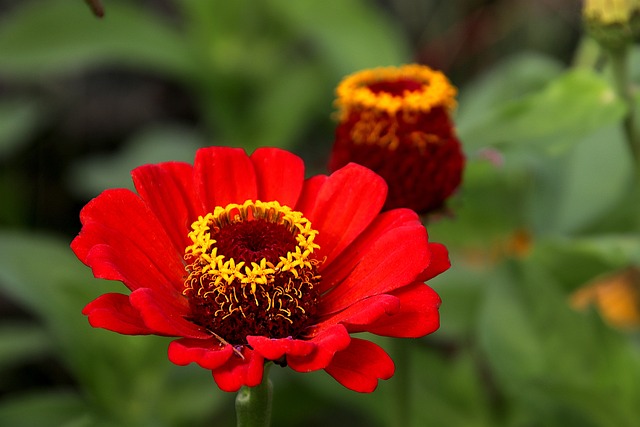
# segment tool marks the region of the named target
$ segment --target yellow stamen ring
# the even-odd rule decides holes
[[[192,230],[188,236],[193,244],[185,249],[187,277],[183,294],[188,297],[194,313],[194,321],[206,327],[232,343],[242,341],[246,335],[256,334],[277,337],[282,337],[296,334],[306,327],[317,300],[319,276],[316,268],[319,263],[312,255],[320,247],[314,241],[318,233],[301,213],[274,201],[267,202],[247,200],[242,204],[230,204],[225,207],[215,207],[214,212],[199,217],[192,225]],[[233,258],[221,252],[216,238],[225,227],[231,227],[231,234],[226,237],[235,244],[236,232],[240,229],[232,227],[247,222],[258,230],[270,224],[289,237],[279,247],[282,254],[270,260],[263,257],[259,261]],[[268,240],[265,244],[274,243]],[[288,250],[281,249],[290,246]]]
[[[455,96],[458,90],[452,85],[443,73],[418,64],[410,64],[399,67],[382,67],[361,71],[346,77],[339,85],[336,90],[337,95],[336,106],[338,110],[339,120],[344,120],[353,108],[377,111],[393,115],[399,111],[428,113],[433,107],[443,107],[452,111],[456,106]],[[367,86],[377,82],[399,80],[401,79],[411,80],[422,84],[422,89],[415,91],[406,91],[402,97],[383,92],[374,93]]]
[[[267,283],[267,277],[278,271],[288,271],[297,278],[297,268],[311,268],[311,262],[309,256],[320,246],[313,242],[318,231],[311,229],[311,224],[300,212],[294,211],[286,206],[282,206],[276,201],[266,202],[246,200],[242,205],[230,204],[223,208],[219,206],[215,208],[214,212],[198,218],[192,225],[192,230],[188,235],[194,244],[185,249],[187,256],[197,257],[206,262],[201,271],[206,274],[216,283],[224,282],[229,283],[236,279],[246,284]],[[250,266],[246,266],[244,261],[237,262],[232,258],[227,260],[223,254],[218,254],[215,245],[216,241],[211,239],[211,228],[222,227],[233,222],[245,221],[251,219],[263,219],[284,225],[293,233],[297,233],[296,237],[297,245],[294,252],[289,252],[275,265],[263,258],[259,264],[254,262]]]

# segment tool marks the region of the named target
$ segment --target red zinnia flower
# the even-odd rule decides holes
[[[366,331],[392,337],[421,337],[439,328],[439,296],[423,282],[450,267],[445,246],[428,242],[427,233],[414,212],[403,208],[379,214],[386,196],[386,185],[380,177],[362,166],[351,164],[328,176],[318,176],[305,180],[303,160],[280,149],[257,149],[250,157],[241,149],[215,147],[198,150],[193,165],[175,162],[141,166],[131,173],[138,194],[126,189],[106,190],[81,210],[82,230],[71,245],[76,254],[100,278],[122,281],[130,290],[130,294],[106,293],[84,307],[91,325],[124,334],[153,334],[180,338],[169,344],[168,359],[181,366],[194,362],[211,371],[221,390],[236,391],[243,385],[256,386],[262,381],[264,361],[271,361],[303,373],[323,369],[349,389],[364,392],[375,390],[378,379],[388,379],[394,372],[393,362],[380,346],[349,334]]]
[[[335,171],[350,162],[355,162],[368,167],[383,177],[389,185],[389,194],[384,209],[403,207],[414,209],[419,213],[425,213],[441,208],[446,199],[455,191],[461,182],[464,159],[460,144],[455,134],[449,113],[455,106],[456,90],[443,74],[424,66],[413,64],[397,68],[389,67],[361,71],[345,78],[338,87],[336,104],[339,109],[339,120],[329,166],[330,171]]]

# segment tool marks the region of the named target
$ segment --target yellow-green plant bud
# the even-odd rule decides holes
[[[585,0],[583,8],[583,17],[586,28],[590,35],[604,47],[608,49],[618,49],[623,48],[634,40],[640,33],[640,0]]]

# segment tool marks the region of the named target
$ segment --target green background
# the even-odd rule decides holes
[[[568,302],[573,291],[598,278],[640,264],[640,191],[621,123],[632,110],[616,93],[606,59],[582,29],[579,1],[261,0],[214,1],[210,0],[104,1],[106,18],[96,19],[82,0],[0,0],[0,426],[234,426],[233,395],[219,390],[205,369],[173,366],[166,358],[167,338],[125,336],[91,328],[80,312],[85,304],[103,292],[124,290],[121,284],[95,280],[67,246],[80,228],[78,210],[106,187],[131,187],[129,171],[137,165],[171,159],[191,161],[198,146],[285,147],[306,159],[308,175],[324,173],[333,138],[333,90],[343,76],[364,68],[418,62],[443,70],[459,89],[456,126],[468,160],[463,185],[448,205],[452,215],[428,220],[430,238],[449,247],[453,267],[430,283],[443,298],[441,330],[425,339],[401,341],[372,337],[396,357],[396,377],[380,383],[377,391],[366,396],[345,389],[324,373],[300,374],[274,366],[274,426],[391,426],[403,422],[410,426],[637,426],[640,419],[640,345],[637,329],[618,329],[603,320],[597,311],[576,312]],[[640,58],[635,47],[630,50],[630,79],[640,81]],[[516,236],[527,236],[526,250],[513,250]]]

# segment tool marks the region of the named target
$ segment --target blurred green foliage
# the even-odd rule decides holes
[[[263,145],[286,147],[305,156],[312,172],[322,171],[332,138],[331,107],[334,86],[344,74],[368,67],[402,63],[422,58],[419,43],[404,32],[420,20],[409,13],[413,6],[458,25],[478,2],[434,2],[342,0],[279,0],[222,2],[202,0],[151,2],[105,0],[106,18],[97,21],[81,0],[18,1],[0,19],[0,191],[0,292],[9,311],[0,318],[0,426],[181,426],[234,424],[233,396],[218,391],[208,372],[195,367],[175,367],[166,359],[167,338],[129,337],[91,328],[80,313],[84,305],[101,293],[122,288],[119,284],[96,280],[68,249],[80,206],[105,188],[130,186],[128,171],[139,164],[170,159],[190,161],[196,148],[208,144],[244,146],[248,151]],[[621,124],[630,109],[615,92],[608,67],[598,60],[591,67],[549,51],[533,53],[518,45],[476,73],[452,69],[454,75],[461,76],[457,128],[468,158],[463,188],[450,204],[454,216],[429,223],[430,238],[448,245],[454,267],[430,283],[442,295],[442,327],[434,336],[408,342],[409,357],[397,366],[398,373],[410,371],[407,404],[411,426],[635,426],[640,418],[640,353],[637,331],[616,330],[594,312],[576,312],[569,304],[570,293],[604,274],[640,264],[640,190]],[[112,110],[100,110],[103,127],[78,134],[52,131],[81,77],[101,69],[122,70],[176,86],[192,106],[186,118],[155,117],[113,137],[120,141],[106,141]],[[301,374],[273,368],[275,394],[273,426],[394,425],[397,377],[385,382],[370,396],[347,391],[323,373]],[[633,49],[630,76],[640,81],[640,50]],[[485,2],[476,10],[507,11],[509,2]],[[37,168],[56,166],[53,183]],[[549,42],[553,36],[534,33],[532,40]],[[374,338],[386,348],[394,348],[390,339]],[[557,23],[539,30],[558,30]],[[466,67],[474,59],[460,57]],[[580,32],[566,24],[566,33]],[[519,14],[511,22],[527,21]]]

